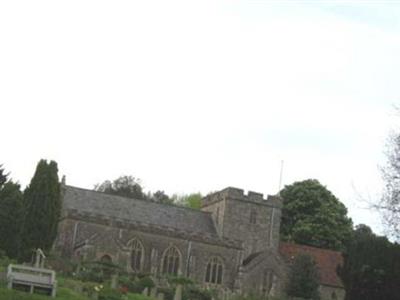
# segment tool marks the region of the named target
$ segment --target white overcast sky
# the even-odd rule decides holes
[[[280,161],[284,160],[283,184],[315,177],[345,203],[355,223],[366,223],[381,231],[378,216],[362,208],[366,205],[357,201],[358,197],[376,199],[382,188],[378,166],[382,164],[385,139],[398,122],[392,106],[400,103],[400,3],[395,1],[177,1],[0,1],[0,116],[1,132],[0,163],[24,186],[28,184],[39,158],[55,159],[68,184],[88,188],[99,182],[126,174],[141,178],[146,190],[163,190],[169,193],[208,192],[231,186],[271,194],[278,193]]]

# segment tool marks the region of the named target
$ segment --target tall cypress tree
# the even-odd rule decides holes
[[[13,258],[17,257],[19,250],[19,245],[23,213],[22,198],[22,194],[20,190],[20,186],[8,179],[8,174],[5,173],[4,168],[0,164],[0,249],[4,251],[6,255]]]
[[[22,195],[19,184],[9,181],[0,188],[0,248],[5,251],[7,256],[13,258],[17,258],[18,254],[19,254],[20,238],[23,216],[23,208]]]
[[[53,161],[49,163],[45,160],[41,160],[38,164],[34,175],[29,185],[24,192],[24,202],[26,209],[22,238],[22,244],[23,248],[22,259],[28,259],[33,249],[40,248],[46,251],[50,250],[56,237],[58,223],[61,211],[60,184],[58,178],[58,170],[57,163]]]

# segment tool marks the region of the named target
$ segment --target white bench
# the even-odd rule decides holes
[[[7,280],[9,289],[14,289],[19,287],[27,290],[31,293],[34,293],[36,289],[36,291],[41,291],[46,292],[53,297],[56,297],[56,292],[57,284],[55,271],[42,268],[31,267],[22,265],[17,265],[9,264],[7,272]]]

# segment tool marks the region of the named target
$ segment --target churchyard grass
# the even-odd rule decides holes
[[[49,300],[54,298],[44,295],[32,294],[7,289],[3,286],[4,287],[0,287],[0,300]],[[83,295],[66,288],[59,288],[57,293],[57,297],[54,299],[61,300],[91,300]]]

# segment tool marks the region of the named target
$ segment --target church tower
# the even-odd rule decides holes
[[[252,254],[269,249],[277,251],[279,244],[279,236],[282,202],[280,196],[269,196],[265,200],[262,194],[249,191],[247,195],[240,189],[229,187],[221,191],[206,196],[202,201],[202,210],[211,213],[220,237],[238,240],[243,242],[244,254],[244,259]]]

